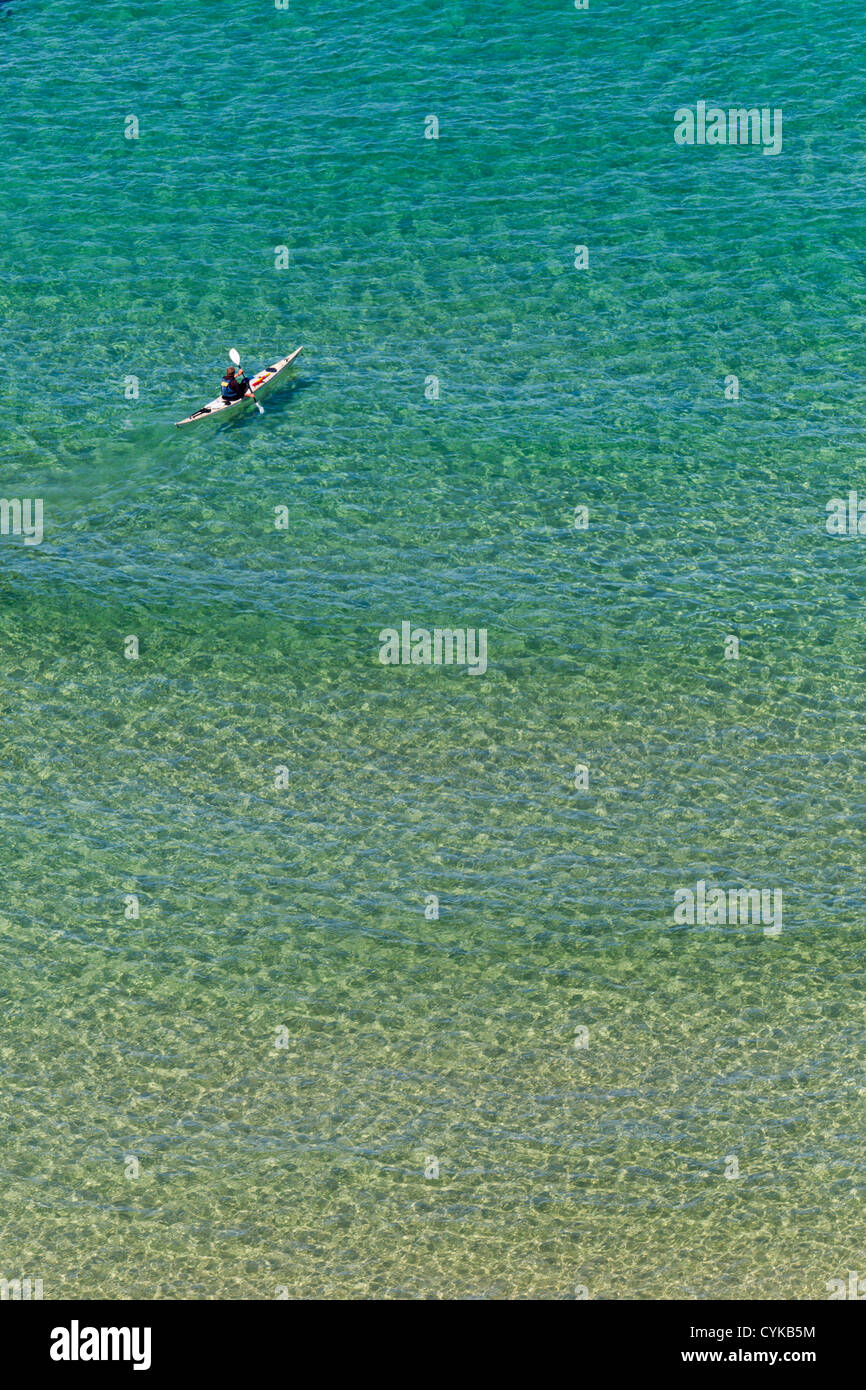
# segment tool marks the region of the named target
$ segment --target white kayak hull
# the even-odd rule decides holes
[[[253,403],[251,395],[247,395],[235,401],[227,401],[218,397],[188,417],[175,423],[178,428],[201,420],[217,418],[226,418],[228,414],[238,412]],[[300,346],[292,354],[279,360],[250,378],[250,385],[257,397],[266,392],[285,374],[303,350]]]

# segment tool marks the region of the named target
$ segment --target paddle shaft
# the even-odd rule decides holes
[[[259,402],[253,390],[250,382],[243,370],[241,366],[239,355],[235,349],[231,349],[230,356],[235,365],[240,368],[243,374],[251,396],[257,407],[258,413],[264,413],[264,409]]]
[[[249,389],[249,392],[256,405],[259,412],[264,413],[263,408],[259,402],[252,388],[251,384],[244,374],[244,378]]]

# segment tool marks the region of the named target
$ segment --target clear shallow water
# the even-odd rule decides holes
[[[853,6],[733,6],[718,20],[674,4],[421,6],[273,9],[242,0],[214,33],[213,6],[59,3],[8,4],[0,21],[4,357],[3,495],[45,497],[44,544],[1,538],[0,1275],[42,1277],[46,1297],[411,1296],[595,1298],[826,1297],[826,1281],[864,1264],[864,711],[861,541],[826,535],[825,501],[866,483],[863,460],[863,20]],[[178,433],[172,423],[213,395],[231,344],[252,369],[304,342],[301,371],[260,417]],[[674,146],[672,111],[699,100],[784,107],[784,153]],[[698,881],[783,888],[784,931],[673,925],[673,890]],[[489,629],[489,672],[380,666],[377,636],[399,622]],[[590,765],[590,791],[574,790],[575,761]],[[740,661],[722,659],[727,634],[740,635]],[[587,243],[590,271],[573,270],[574,245]],[[140,920],[124,920],[125,894],[140,896]],[[440,140],[422,138],[427,114],[439,114]],[[590,507],[589,530],[573,529],[575,505]],[[440,896],[439,921],[424,919],[426,894]],[[742,383],[736,405],[722,393],[729,372]],[[122,138],[126,115],[139,117],[139,141]]]

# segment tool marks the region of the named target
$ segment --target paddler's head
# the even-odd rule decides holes
[[[229,366],[226,371],[226,376],[230,377],[234,376],[235,372],[235,366]]]

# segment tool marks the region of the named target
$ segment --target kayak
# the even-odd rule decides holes
[[[176,422],[177,427],[190,424],[196,421],[216,416],[224,417],[227,412],[235,412],[253,402],[249,394],[234,401],[228,401],[218,397],[181,421]],[[259,372],[250,379],[250,386],[258,397],[263,388],[268,389],[284,375],[303,350],[300,346],[292,354],[279,360],[269,367]]]

